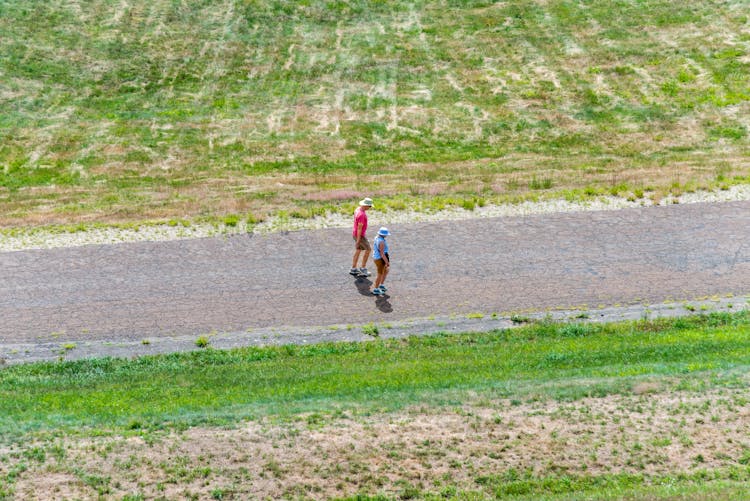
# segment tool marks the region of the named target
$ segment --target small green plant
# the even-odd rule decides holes
[[[461,207],[465,210],[469,211],[473,211],[475,208],[475,201],[472,199],[467,199],[462,202]]]
[[[239,217],[236,215],[228,215],[223,218],[223,222],[225,226],[230,227],[236,227],[239,222]]]
[[[148,339],[144,339],[140,342],[144,345],[150,345],[151,341]]]
[[[480,319],[484,318],[484,314],[479,312],[474,312],[466,315],[466,318],[471,319]]]
[[[197,347],[204,348],[208,346],[209,344],[209,340],[208,336],[202,335],[196,339],[195,344]]]
[[[696,311],[696,307],[695,306],[690,304],[686,304],[684,307],[685,309],[689,311],[694,312]]]
[[[540,179],[533,177],[529,184],[529,188],[532,190],[536,190],[549,189],[553,186],[553,182],[552,178],[547,177]]]
[[[528,317],[515,314],[510,317],[511,322],[515,324],[521,324],[530,322],[532,320]]]
[[[274,477],[279,478],[283,478],[286,472],[282,468],[280,464],[274,460],[272,460],[264,465],[264,470],[270,472]]]
[[[591,333],[594,329],[590,324],[574,323],[566,324],[561,327],[559,332],[562,336],[569,337],[580,337],[585,336]]]
[[[67,343],[62,346],[63,350],[68,351],[75,349],[77,346],[77,344],[72,342],[71,343]]]
[[[379,330],[377,326],[373,323],[370,323],[363,326],[362,329],[363,334],[373,337],[378,337],[379,335]]]

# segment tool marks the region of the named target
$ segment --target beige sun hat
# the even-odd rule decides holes
[[[362,206],[366,206],[371,207],[373,206],[373,202],[371,198],[367,197],[369,198],[365,198],[359,202],[359,205]]]

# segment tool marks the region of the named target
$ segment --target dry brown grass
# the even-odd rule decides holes
[[[87,499],[96,497],[90,478],[105,478],[112,497],[139,492],[147,498],[162,496],[171,499],[195,495],[206,500],[216,488],[240,498],[272,498],[300,495],[318,499],[352,495],[360,492],[398,494],[407,482],[424,492],[438,491],[440,486],[452,485],[460,490],[477,490],[477,479],[511,470],[530,472],[539,477],[564,474],[587,475],[630,473],[657,476],[732,466],[748,447],[747,437],[750,432],[750,392],[746,389],[710,391],[702,394],[675,392],[666,394],[659,383],[644,383],[632,395],[591,398],[569,403],[550,401],[520,404],[507,401],[478,400],[453,409],[421,407],[391,414],[339,418],[308,413],[285,425],[269,421],[247,422],[232,429],[199,427],[165,434],[144,432],[142,436],[63,439],[17,445],[0,451],[17,460],[0,464],[0,474],[33,447],[56,447],[65,451],[56,458],[48,453],[44,462],[31,462],[15,484],[19,499],[45,499],[67,497]]]
[[[63,224],[86,222],[113,223],[157,219],[192,218],[203,215],[239,214],[250,213],[263,217],[279,211],[290,212],[309,204],[321,205],[335,211],[340,203],[351,204],[363,196],[375,196],[384,199],[428,200],[438,195],[454,200],[476,196],[498,203],[532,197],[563,197],[575,192],[578,198],[586,188],[593,188],[608,194],[610,187],[624,183],[627,187],[624,197],[638,189],[655,192],[656,200],[670,193],[677,195],[689,188],[715,189],[717,172],[725,173],[725,177],[750,176],[750,158],[734,157],[728,170],[723,163],[713,166],[710,158],[696,157],[666,166],[655,164],[632,168],[617,161],[605,167],[596,167],[582,158],[565,161],[544,156],[516,154],[501,161],[481,161],[452,162],[442,165],[414,163],[377,173],[354,173],[320,177],[294,173],[245,176],[238,173],[226,173],[220,177],[202,176],[181,187],[157,186],[114,193],[105,186],[89,189],[78,187],[39,187],[23,189],[13,195],[0,189],[0,226]],[[552,188],[539,190],[529,188],[534,180],[549,180]],[[554,162],[555,167],[543,167]]]

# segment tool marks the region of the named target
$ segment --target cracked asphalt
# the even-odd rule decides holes
[[[368,294],[370,280],[354,279],[348,274],[353,246],[348,228],[158,242],[134,243],[0,253],[0,354],[12,347],[54,342],[111,343],[201,335],[212,332],[247,332],[264,329],[393,322],[432,316],[503,313],[554,308],[583,308],[683,300],[715,295],[740,296],[750,292],[750,201],[634,209],[389,225],[388,214],[370,210],[370,237],[379,225],[389,226],[392,261],[388,295],[380,299]]]

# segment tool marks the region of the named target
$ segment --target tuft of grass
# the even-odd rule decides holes
[[[378,337],[379,335],[379,330],[377,326],[373,322],[362,326],[362,331],[365,335],[373,337]]]
[[[550,189],[553,184],[552,178],[548,177],[543,178],[538,180],[535,175],[529,183],[529,189],[534,190],[543,190]]]
[[[515,324],[519,324],[528,323],[532,321],[529,317],[515,314],[510,317],[510,320]]]
[[[236,227],[240,220],[239,216],[235,215],[226,215],[223,219],[223,224],[228,227]]]

